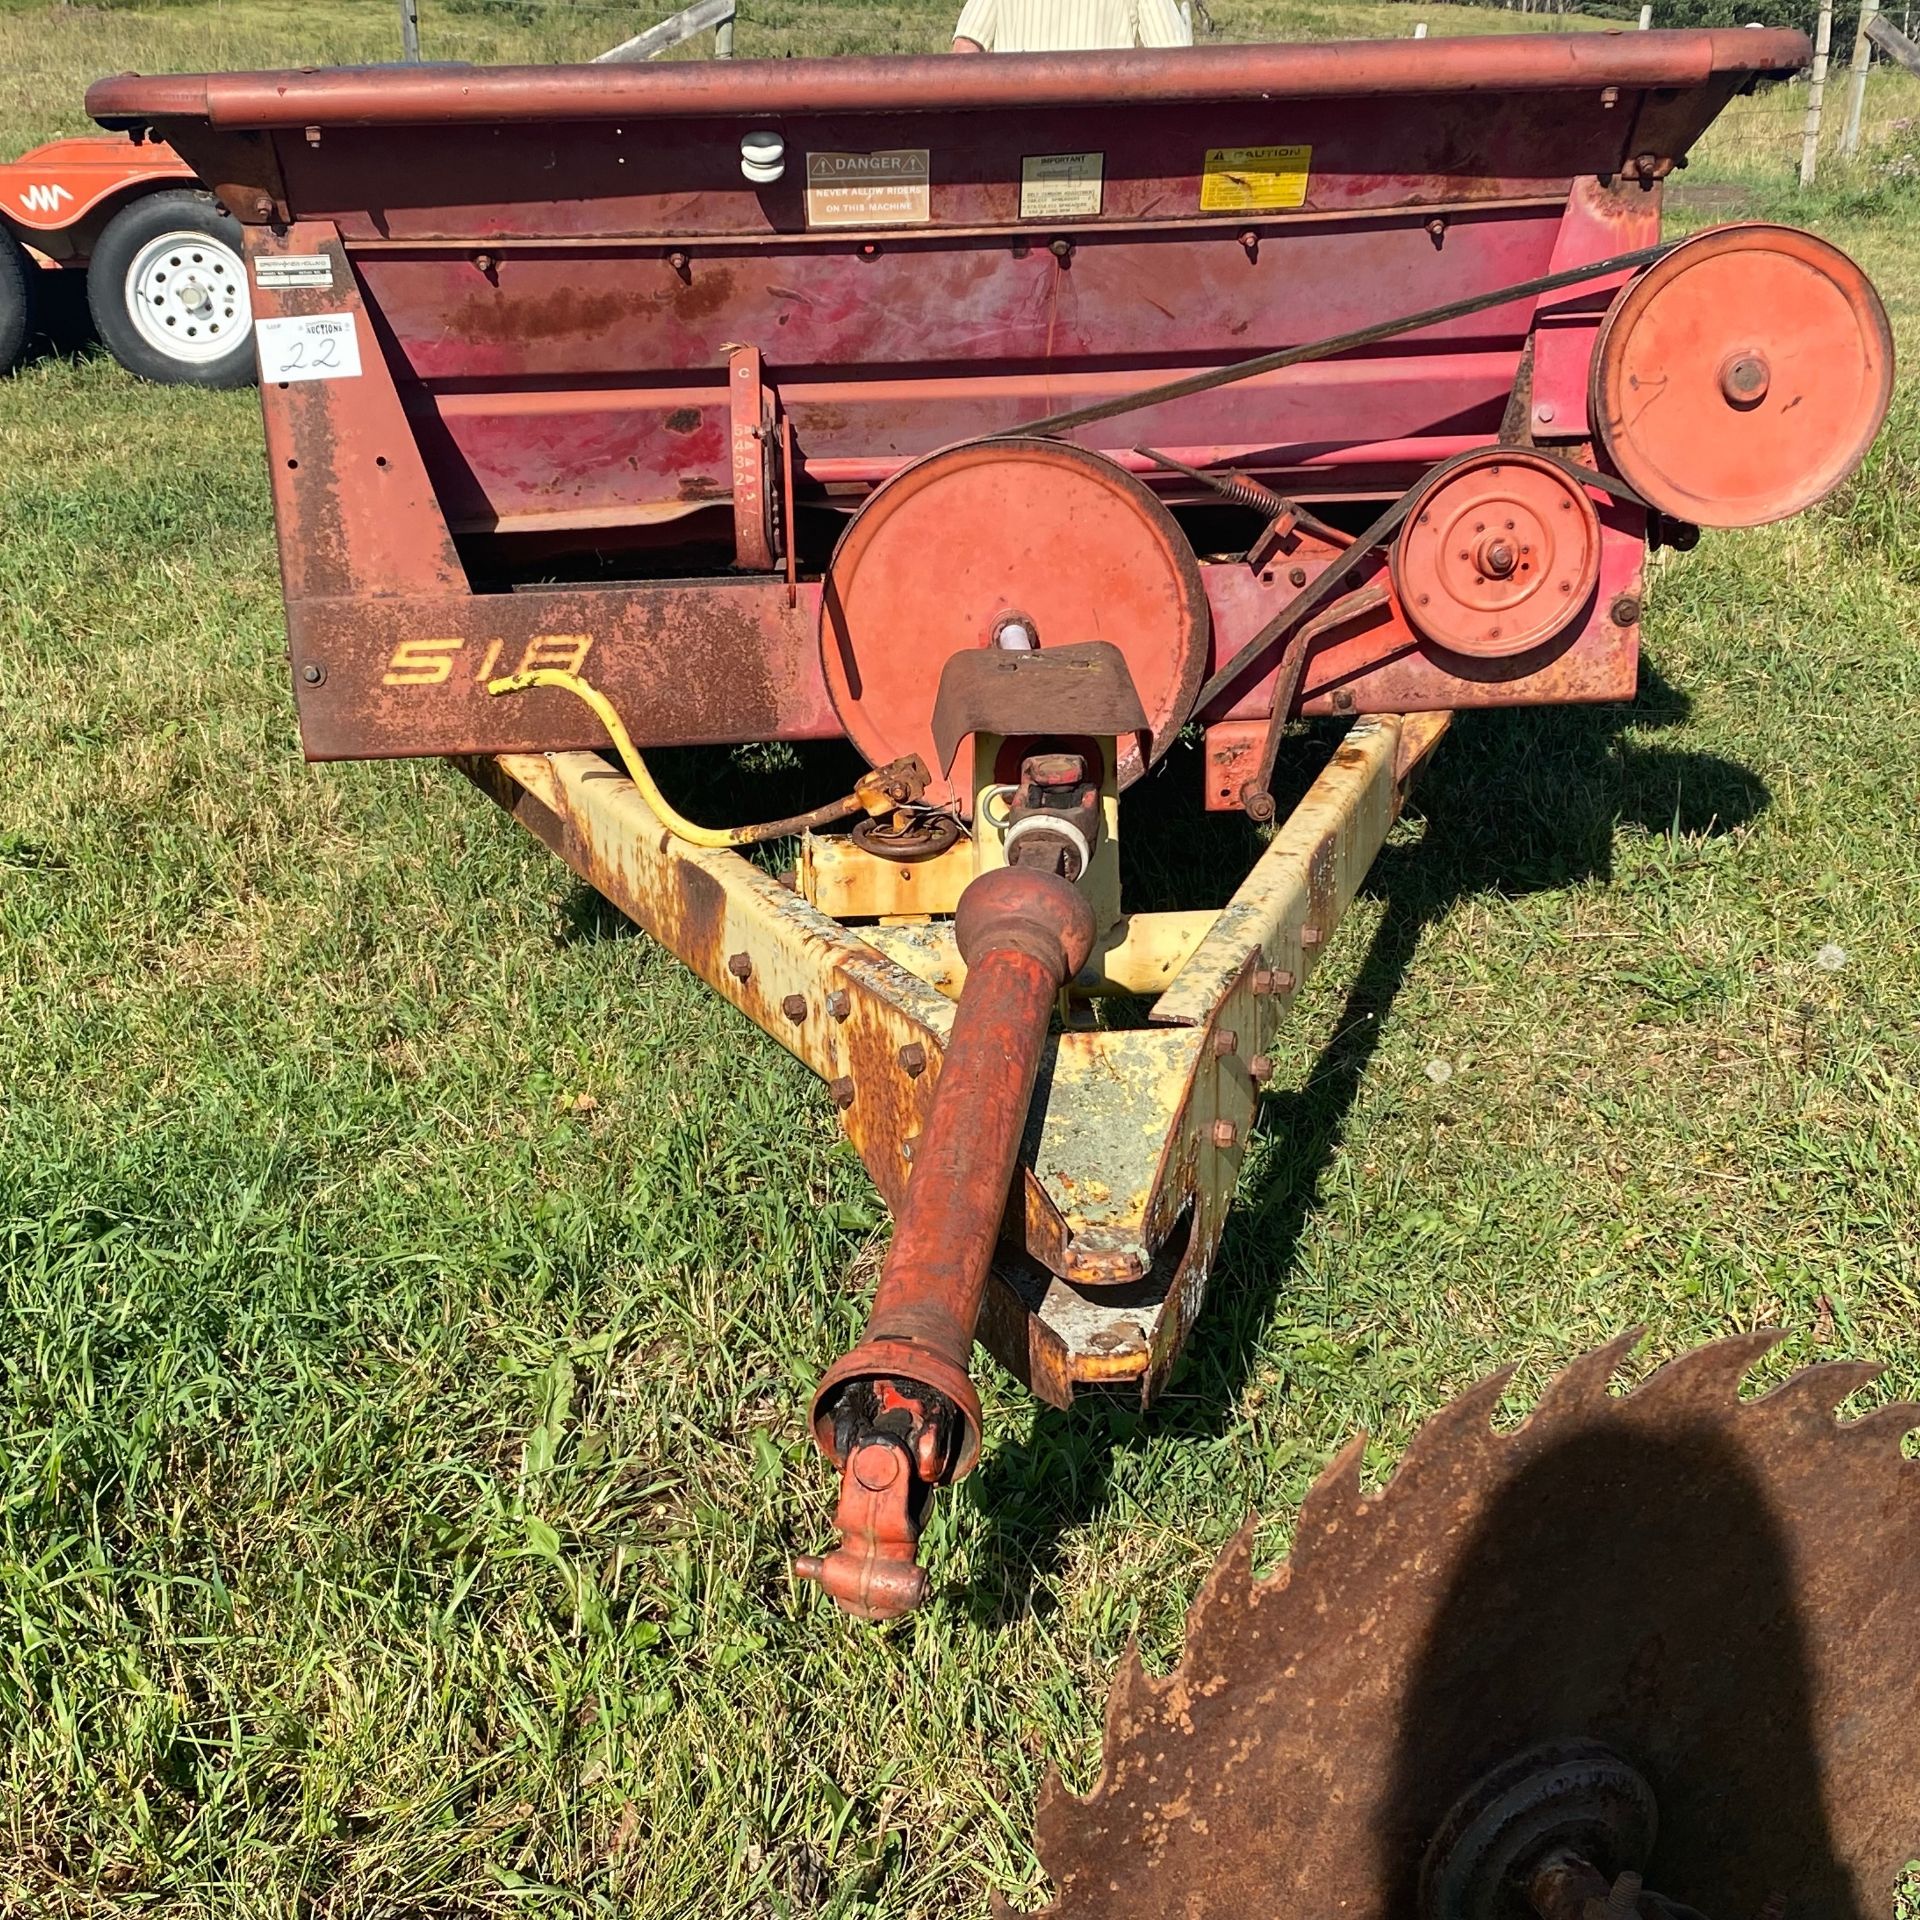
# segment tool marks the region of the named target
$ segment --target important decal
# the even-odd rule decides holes
[[[1306,201],[1312,147],[1305,145],[1269,146],[1207,149],[1200,199],[1200,210],[1210,212],[1300,208]]]
[[[928,149],[902,149],[868,153],[807,153],[807,221],[810,228],[880,227],[931,221],[930,187],[930,154]]]
[[[1023,156],[1019,212],[1021,218],[1049,218],[1094,216],[1102,211],[1104,155],[1101,151]]]
[[[256,283],[263,290],[290,288],[331,288],[335,282],[331,257],[325,254],[257,255],[253,261]]]
[[[254,330],[259,361],[259,376],[263,384],[358,377],[362,371],[355,320],[351,312],[262,319],[256,322]]]

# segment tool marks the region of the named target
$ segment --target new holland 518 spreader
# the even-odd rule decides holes
[[[311,758],[443,755],[822,1078],[897,1224],[865,1337],[821,1379],[810,1423],[841,1479],[837,1548],[797,1564],[850,1612],[884,1620],[922,1600],[917,1544],[929,1496],[975,1465],[983,1420],[968,1366],[975,1338],[1055,1405],[1094,1385],[1152,1399],[1201,1307],[1280,1022],[1379,849],[1410,777],[1458,709],[1630,698],[1649,549],[1803,510],[1854,472],[1885,414],[1893,371],[1885,314],[1854,264],[1809,234],[1749,223],[1662,242],[1661,184],[1731,95],[1806,59],[1798,34],[1751,29],[1015,57],[502,70],[331,71],[102,81],[90,111],[173,143],[246,226],[296,698]],[[1240,1912],[1220,1887],[1295,1887],[1256,1833],[1201,1819],[1192,1786],[1165,1779],[1166,1743],[1228,1725],[1134,1688],[1114,1713],[1144,1744],[1060,1848],[1073,1912]],[[1432,1913],[1577,1912],[1591,1889],[1539,1835],[1627,1868],[1647,1832],[1630,1770],[1582,1749],[1521,1757],[1525,1805],[1587,1810],[1494,1846],[1513,1781],[1458,1810]],[[1274,826],[1232,899],[1130,913],[1121,855],[1150,770],[1186,728],[1204,730],[1205,805]],[[870,765],[851,794],[802,816],[709,831],[669,806],[642,757],[656,747],[842,739]],[[1181,1861],[1234,1849],[1214,1894],[1148,1899],[1100,1822],[1137,1787]],[[1276,820],[1276,747],[1299,715],[1351,722],[1302,802]],[[1601,1426],[1697,1414],[1687,1386],[1608,1403],[1602,1372],[1560,1411]],[[1223,1653],[1220,1682],[1272,1674],[1250,1641]],[[786,884],[740,849],[799,841]],[[1375,1912],[1343,1879],[1340,1898],[1285,1911]],[[1431,1819],[1472,1784],[1462,1760]],[[1310,1857],[1346,1843],[1331,1812]]]

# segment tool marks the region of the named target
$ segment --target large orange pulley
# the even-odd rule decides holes
[[[825,678],[836,712],[855,746],[876,766],[915,752],[935,771],[928,801],[971,798],[950,785],[934,741],[933,711],[944,665],[968,649],[1039,650],[1104,640],[1120,649],[1149,726],[1149,739],[1120,742],[1118,781],[1125,787],[1164,752],[1189,714],[1204,668],[1211,626],[1197,558],[1171,514],[1142,483],[1102,455],[1046,438],[1008,438],[964,443],[927,456],[888,478],[860,508],[837,545],[824,585],[820,637]]]
[[[1820,501],[1858,468],[1887,413],[1894,377],[1891,334],[1881,302],[1857,264],[1831,244],[1796,229],[1750,222],[1706,231],[1680,244],[1622,289],[1603,323],[1592,367],[1591,416],[1596,432],[1618,474],[1660,512],[1697,524],[1724,527],[1758,525],[1787,517]]]
[[[1410,507],[1390,559],[1394,587],[1406,619],[1425,639],[1452,652],[1483,659],[1512,659],[1554,640],[1585,611],[1599,578],[1601,535],[1597,513],[1582,482],[1557,461],[1518,449],[1493,448],[1453,463],[1438,473]]]

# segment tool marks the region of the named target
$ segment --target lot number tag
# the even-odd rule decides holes
[[[254,326],[262,382],[287,382],[358,377],[362,371],[354,315],[347,313],[260,319]]]

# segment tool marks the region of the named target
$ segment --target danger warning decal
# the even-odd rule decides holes
[[[928,149],[902,149],[868,153],[807,153],[807,224],[813,228],[889,226],[930,222],[930,155]]]

